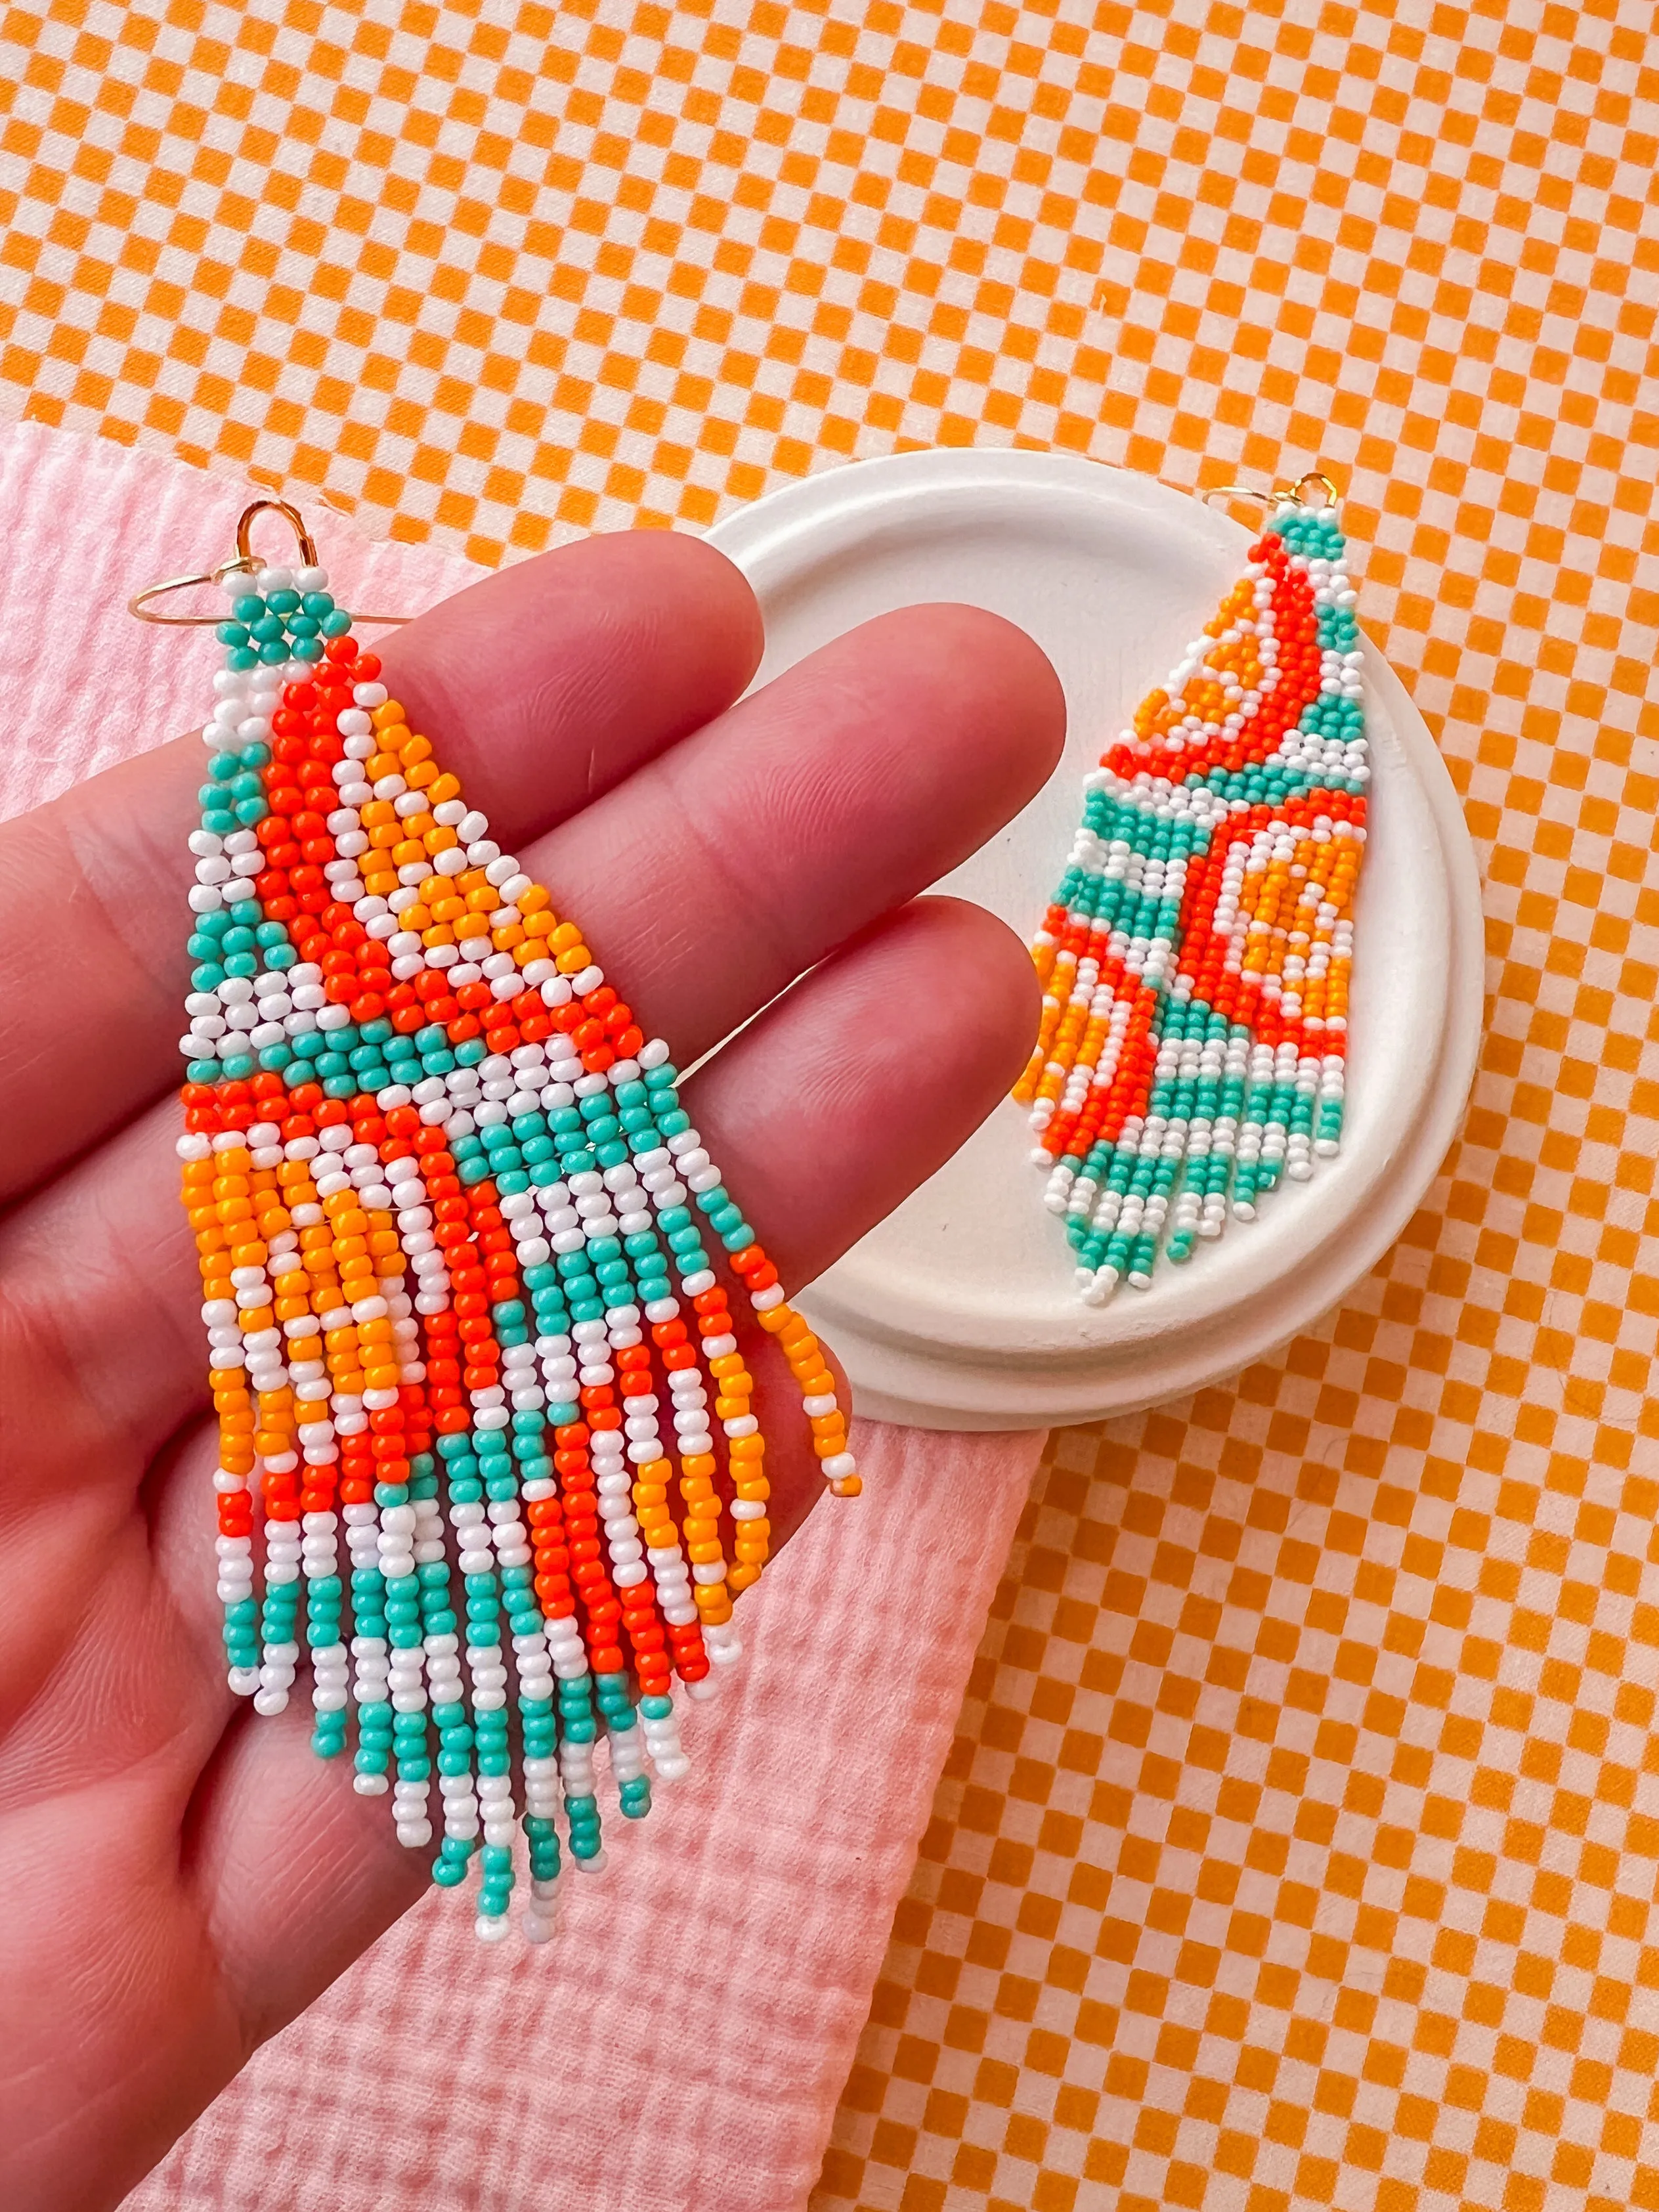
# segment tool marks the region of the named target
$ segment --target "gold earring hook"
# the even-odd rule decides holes
[[[1206,488],[1197,495],[1206,504],[1224,498],[1269,507],[1291,503],[1308,504],[1306,495],[1310,487],[1322,491],[1325,504],[1334,508],[1340,501],[1336,484],[1321,471],[1309,471],[1291,484],[1269,487],[1232,483]]]
[[[216,627],[224,617],[222,614],[166,614],[153,612],[150,604],[164,596],[186,589],[221,584],[226,577],[238,574],[253,574],[269,564],[252,549],[252,529],[256,518],[265,513],[279,514],[292,529],[303,565],[319,566],[317,547],[298,510],[289,502],[276,499],[261,499],[247,507],[238,520],[235,532],[236,554],[211,570],[170,579],[143,589],[128,602],[128,611],[138,620],[161,626]],[[356,612],[350,617],[353,625],[402,626],[410,617]]]
[[[277,513],[288,522],[295,537],[297,547],[305,566],[319,566],[317,549],[297,509],[289,503],[275,498],[257,501],[244,510],[237,523],[235,538],[239,561],[245,563],[255,561],[251,544],[251,527],[256,517],[265,513]]]
[[[1335,484],[1328,476],[1320,471],[1309,471],[1297,479],[1292,489],[1295,498],[1304,505],[1309,504],[1307,491],[1309,487],[1317,487],[1324,495],[1324,504],[1333,507],[1340,504],[1340,494]]]
[[[252,572],[254,562],[234,558],[212,570],[169,579],[144,588],[128,601],[128,612],[140,621],[161,626],[215,627],[224,618],[222,614],[177,615],[151,611],[150,603],[168,594],[198,586],[219,585],[228,574],[243,571]]]

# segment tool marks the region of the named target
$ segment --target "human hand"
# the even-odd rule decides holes
[[[0,829],[0,1081],[8,1136],[0,1166],[0,2194],[20,2212],[113,2204],[267,2038],[307,2005],[426,1886],[428,1855],[400,1850],[386,1810],[310,1753],[307,1699],[258,1719],[226,1689],[214,1566],[216,1451],[193,1249],[177,1200],[177,1049],[199,744],[192,738],[145,756]],[[936,606],[871,623],[734,707],[760,656],[759,613],[737,571],[696,541],[647,534],[589,541],[492,578],[404,630],[385,651],[387,680],[497,829],[583,928],[641,1017],[687,1066],[749,1022],[688,1085],[688,1103],[788,1286],[811,1279],[952,1152],[1018,1075],[1036,1024],[1036,978],[1012,934],[975,907],[915,895],[1005,823],[1054,767],[1064,720],[1057,680],[1031,642],[992,616]],[[756,1328],[744,1346],[769,1435],[775,1534],[785,1539],[822,1488],[793,1382],[772,1340]]]

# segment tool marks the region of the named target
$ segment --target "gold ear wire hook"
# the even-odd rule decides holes
[[[177,615],[152,612],[149,603],[172,592],[204,586],[216,586],[232,572],[252,572],[256,563],[239,558],[226,562],[213,570],[170,579],[144,588],[128,601],[128,612],[138,620],[161,626],[215,627],[224,618],[222,614]]]
[[[1197,494],[1204,504],[1226,498],[1269,507],[1291,502],[1307,503],[1306,494],[1310,486],[1323,492],[1326,504],[1334,507],[1340,502],[1337,487],[1328,475],[1316,470],[1305,472],[1294,484],[1269,487],[1237,484],[1227,484],[1205,488]]]
[[[1267,506],[1273,505],[1279,495],[1273,488],[1232,483],[1204,488],[1197,494],[1202,503],[1207,504],[1224,499]]]
[[[252,503],[240,516],[235,530],[236,555],[211,570],[170,579],[143,589],[128,602],[128,611],[138,620],[161,626],[216,627],[223,618],[222,614],[166,615],[151,611],[151,603],[166,595],[185,589],[217,585],[234,574],[253,574],[268,564],[252,548],[252,528],[257,516],[268,512],[280,514],[294,532],[297,550],[304,566],[319,566],[317,547],[298,510],[289,503],[277,499],[263,499]],[[402,626],[410,617],[356,612],[350,617],[353,625]]]
[[[319,565],[317,549],[296,507],[277,498],[257,501],[245,509],[238,521],[235,536],[239,560],[245,563],[255,561],[251,544],[251,529],[255,518],[264,512],[281,514],[293,530],[304,565],[314,567]]]
[[[1321,471],[1306,471],[1297,482],[1293,489],[1294,496],[1304,505],[1308,504],[1306,495],[1309,486],[1317,487],[1324,493],[1326,504],[1333,507],[1340,504],[1340,495],[1336,486],[1330,477]]]

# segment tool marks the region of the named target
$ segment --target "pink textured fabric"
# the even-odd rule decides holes
[[[810,2190],[952,1729],[983,1619],[1038,1455],[1035,1437],[942,1437],[864,1424],[857,1438],[869,1481],[858,1504],[821,1510],[739,1613],[749,1657],[722,1698],[687,1721],[695,1772],[636,1828],[617,1823],[605,1873],[570,1885],[561,1938],[549,1952],[482,1948],[458,1900],[432,1893],[297,2023],[265,2049],[128,2203],[131,2212],[332,2212],[371,2204],[376,2211],[794,2212]],[[17,679],[0,771],[0,814],[13,813],[199,718],[202,659],[185,633],[140,629],[121,611],[131,592],[158,576],[206,566],[228,550],[243,489],[139,453],[18,425],[0,430],[0,591]],[[328,531],[325,555],[348,600],[415,610],[476,573],[425,548],[362,545],[343,526]]]

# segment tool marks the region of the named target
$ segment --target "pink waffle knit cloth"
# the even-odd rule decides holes
[[[909,1875],[984,1618],[1037,1456],[1035,1437],[944,1437],[861,1423],[857,1438],[867,1487],[857,1505],[821,1510],[740,1613],[749,1656],[737,1681],[687,1723],[695,1773],[614,1844],[606,1873],[574,1889],[556,1945],[538,1954],[478,1946],[464,1905],[434,1893],[254,2060],[128,2203],[134,2212],[795,2212],[812,2185],[899,1896]],[[199,720],[204,656],[185,633],[140,627],[122,611],[141,585],[223,558],[247,488],[140,452],[21,424],[0,429],[0,600],[14,667],[8,744],[0,762],[0,815],[12,814]],[[478,573],[428,546],[368,545],[322,515],[323,552],[345,601],[419,610]]]

